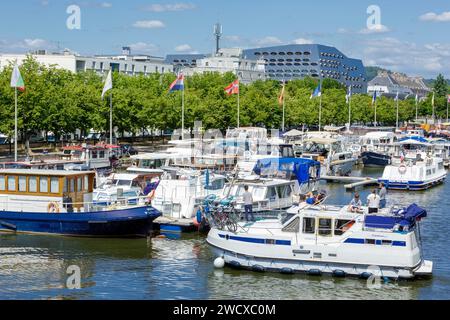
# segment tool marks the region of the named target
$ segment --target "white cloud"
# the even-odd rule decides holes
[[[389,28],[381,24],[376,24],[378,25],[373,25],[372,27],[363,29],[358,32],[361,34],[367,34],[384,33],[389,32],[390,30]]]
[[[165,25],[162,21],[158,20],[143,20],[139,21],[136,21],[133,25],[134,27],[139,28],[149,29],[160,28],[164,28],[165,26]]]
[[[241,42],[242,40],[242,38],[240,36],[236,35],[229,35],[224,37],[225,39],[226,40],[232,42]]]
[[[182,11],[195,9],[197,7],[193,4],[189,3],[176,3],[174,4],[154,4],[144,7],[143,11],[157,12],[178,11]]]
[[[425,77],[435,77],[437,73],[443,73],[446,77],[450,77],[450,43],[419,44],[412,42],[406,41],[391,37],[381,37],[374,39],[357,39],[348,44],[353,47],[351,56],[356,57],[362,57],[366,66],[378,66],[395,71],[424,76]]]
[[[439,14],[433,12],[430,12],[420,16],[419,19],[422,21],[442,22],[449,22],[450,20],[450,11],[446,12]]]
[[[158,46],[155,45],[150,43],[140,42],[136,42],[138,43],[130,44],[129,47],[130,47],[132,51],[137,51],[137,53],[153,53],[159,50]]]
[[[54,44],[46,40],[37,38],[33,39],[28,38],[23,40],[15,41],[10,41],[4,40],[0,41],[0,51],[7,52],[24,52],[31,51],[39,49],[48,50],[55,49],[56,47]]]
[[[192,47],[190,45],[186,44],[181,44],[183,45],[180,45],[176,47],[175,46],[175,51],[178,52],[185,52],[192,51]]]
[[[253,42],[257,45],[261,46],[276,45],[284,43],[278,38],[274,36],[266,36],[266,37],[259,39],[258,39]]]
[[[313,40],[303,38],[300,38],[293,40],[293,43],[296,44],[312,44],[314,43]]]
[[[100,7],[105,8],[111,8],[112,6],[112,4],[108,2],[102,2],[100,5]]]

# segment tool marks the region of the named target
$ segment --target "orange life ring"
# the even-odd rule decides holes
[[[47,212],[50,213],[60,213],[60,208],[58,203],[54,202],[50,202],[47,207]]]

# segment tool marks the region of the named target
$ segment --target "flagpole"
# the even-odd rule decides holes
[[[237,114],[237,128],[240,128],[240,83],[239,86],[237,97],[237,109],[238,107]]]
[[[15,134],[14,138],[15,156],[15,162],[19,161],[18,160],[18,149],[17,145],[18,135],[18,105],[17,107],[18,102],[17,91],[17,87],[15,87]]]
[[[320,86],[319,89],[319,95],[320,93],[319,102],[319,132],[321,132],[321,128],[322,112],[322,82],[320,79],[319,86]]]
[[[375,100],[375,105],[374,114],[375,112],[374,117],[374,127],[378,126],[377,125],[377,100]]]
[[[113,111],[112,94],[112,89],[110,92],[110,145],[113,145]]]
[[[282,113],[283,118],[282,119],[282,130],[284,133],[285,129],[285,82],[283,82],[282,95],[283,108]]]
[[[184,140],[185,121],[185,89],[183,85],[182,96],[182,140]]]
[[[433,124],[435,124],[435,94],[433,91],[432,104],[432,114]]]
[[[447,112],[446,114],[447,116],[446,119],[447,117],[446,121],[448,124],[449,120],[449,98],[447,95],[447,106],[446,104],[447,108]]]
[[[396,102],[396,128],[398,131],[399,127],[399,98],[398,93],[397,91]]]
[[[416,91],[416,97],[415,101],[416,107],[416,123],[418,120],[418,94]]]
[[[349,115],[348,128],[348,132],[350,132],[351,122],[351,95],[352,97],[351,86],[350,89],[348,100],[349,102],[348,101],[349,107]]]

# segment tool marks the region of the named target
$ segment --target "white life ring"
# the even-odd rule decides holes
[[[398,169],[399,173],[403,175],[404,174],[406,173],[407,169],[406,165],[402,164],[401,164]]]

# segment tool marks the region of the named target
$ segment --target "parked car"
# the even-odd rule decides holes
[[[128,156],[137,155],[138,153],[138,152],[133,146],[129,144],[124,144],[126,145],[121,145],[122,153],[124,156]]]

